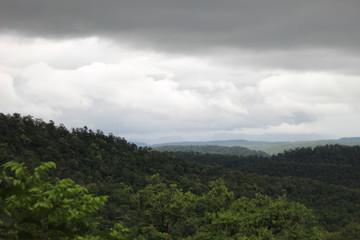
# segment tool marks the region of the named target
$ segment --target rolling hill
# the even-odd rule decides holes
[[[309,147],[313,148],[317,146],[322,146],[330,144],[338,144],[352,146],[356,145],[360,145],[360,137],[355,137],[353,138],[343,138],[331,140],[302,141],[286,142],[278,142],[256,141],[250,141],[241,139],[239,140],[222,140],[216,141],[194,142],[174,142],[158,144],[150,145],[149,146],[156,148],[162,149],[166,146],[200,146],[207,145],[218,146],[233,147],[237,146],[244,147],[248,148],[252,150],[264,152],[270,155],[281,153],[286,150],[289,150],[304,147]]]
[[[299,202],[312,209],[319,218],[321,225],[330,231],[339,230],[350,222],[360,222],[360,188],[353,186],[346,186],[334,183],[330,184],[320,179],[310,178],[297,172],[291,172],[287,175],[271,176],[267,173],[261,174],[245,169],[231,169],[216,165],[211,165],[188,160],[182,157],[177,157],[146,147],[139,147],[111,134],[106,135],[100,130],[94,131],[85,127],[68,130],[62,125],[57,126],[51,121],[47,123],[39,119],[18,114],[8,115],[0,114],[0,165],[10,160],[26,163],[30,168],[38,166],[40,162],[53,161],[57,166],[57,170],[48,177],[55,179],[62,178],[70,178],[89,189],[90,193],[109,196],[109,200],[97,217],[103,227],[113,226],[114,221],[122,221],[129,225],[135,224],[132,219],[135,213],[129,204],[132,191],[142,188],[148,184],[152,175],[159,174],[167,183],[174,183],[186,191],[200,194],[208,190],[208,183],[220,178],[224,180],[229,188],[238,196],[252,197],[258,193],[265,194],[274,198],[286,194],[289,200]],[[226,155],[219,155],[221,160]],[[254,157],[260,159],[268,159],[270,158]],[[337,167],[329,170],[336,171]],[[213,155],[209,154],[208,160]],[[275,163],[274,168],[278,169]]]
[[[205,153],[216,154],[229,155],[233,155],[241,157],[244,156],[244,157],[249,156],[259,156],[266,157],[270,156],[266,153],[261,151],[252,150],[248,148],[240,146],[232,146],[228,147],[228,146],[206,145],[166,145],[168,146],[164,146],[156,147],[155,149],[162,152],[192,152]]]

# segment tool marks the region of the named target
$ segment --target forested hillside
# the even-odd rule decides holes
[[[226,147],[228,146],[206,145],[168,145],[166,146],[161,146],[154,148],[157,150],[164,152],[164,151],[169,152],[178,152],[176,151],[185,152],[189,152],[208,153],[212,154],[233,155],[242,157],[251,156],[262,156],[264,157],[269,156],[267,153],[259,151],[251,150],[245,147],[238,146]]]
[[[57,126],[51,121],[47,123],[29,116],[22,116],[18,114],[8,115],[0,114],[0,164],[10,161],[24,162],[32,170],[43,162],[52,161],[57,165],[56,171],[51,171],[50,179],[58,179],[69,178],[89,189],[90,193],[102,196],[109,196],[107,202],[96,217],[101,229],[109,229],[117,222],[121,222],[135,234],[136,231],[149,231],[153,233],[159,233],[158,237],[146,238],[145,239],[179,239],[187,237],[191,239],[225,239],[216,232],[209,233],[216,228],[208,224],[217,222],[210,217],[220,216],[217,228],[223,229],[220,221],[229,222],[228,236],[232,236],[236,228],[233,221],[227,217],[244,207],[245,202],[251,203],[250,199],[255,199],[253,204],[265,204],[270,201],[287,206],[288,202],[296,201],[313,210],[312,214],[318,216],[320,227],[341,235],[342,229],[352,223],[356,228],[360,220],[360,191],[354,184],[347,186],[331,185],[326,182],[292,175],[277,177],[244,172],[213,165],[207,165],[174,156],[147,148],[139,148],[123,139],[100,131],[94,131],[86,127],[69,130],[62,125]],[[157,213],[152,196],[157,196],[155,192],[163,196],[169,196],[168,201],[184,200],[186,204],[193,201],[189,206],[189,211],[183,216],[176,215],[174,221],[175,228],[169,228],[171,224],[164,229],[165,224],[156,225]],[[225,184],[233,194],[233,200],[221,209],[221,213],[210,209],[211,204],[217,207],[224,203],[204,202],[198,199],[210,199],[208,194],[218,185],[226,196]],[[263,224],[264,232],[251,232],[242,234],[255,234],[258,238],[262,234],[274,234],[280,239],[296,239],[288,237],[292,229],[282,231]],[[256,156],[255,160],[242,160],[262,163],[265,159]],[[214,185],[220,178],[224,179],[224,184]],[[301,223],[298,228],[305,234],[311,234],[303,229]],[[290,153],[277,156],[279,159],[288,157]],[[243,224],[239,214],[236,224]],[[279,197],[283,195],[287,195],[287,201]],[[211,159],[212,155],[198,155],[202,157],[207,156]],[[316,220],[309,225],[316,226]],[[195,201],[190,200],[193,193]],[[305,162],[312,163],[307,157]],[[344,156],[353,156],[352,152]],[[174,197],[175,192],[179,198]],[[168,210],[177,212],[180,210]],[[148,229],[151,225],[154,229]],[[277,160],[265,158],[272,161]]]
[[[313,179],[321,181],[325,183],[356,188],[360,188],[360,146],[328,145],[312,148],[299,148],[275,155],[269,158],[256,156],[240,157],[232,155],[206,154],[183,152],[170,152],[168,153],[179,158],[206,164],[216,164],[227,168],[239,170],[246,172],[272,176],[284,177],[289,176]]]

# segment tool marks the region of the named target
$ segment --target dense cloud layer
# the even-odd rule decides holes
[[[102,1],[92,0],[65,0],[59,1],[37,0],[28,1],[24,0],[1,0],[0,17],[0,28],[4,31],[13,31],[32,36],[44,36],[56,38],[65,38],[95,36],[102,36],[119,39],[143,46],[154,46],[162,48],[183,51],[203,50],[222,47],[255,49],[324,48],[331,48],[359,51],[360,33],[357,29],[360,24],[358,13],[360,2],[356,0],[318,0],[314,1],[262,0],[225,0],[221,1],[213,0],[184,0],[180,1],[158,0],[106,0]]]
[[[244,137],[252,137],[248,134],[295,134],[315,137],[351,135],[357,133],[350,126],[328,120],[347,117],[347,121],[355,122],[360,120],[358,104],[359,101],[360,77],[355,75],[347,75],[322,72],[297,72],[281,70],[253,70],[236,66],[219,66],[210,61],[195,57],[171,58],[165,55],[130,50],[100,43],[93,39],[67,43],[57,43],[41,42],[36,44],[55,49],[62,53],[47,54],[39,52],[23,62],[24,66],[14,67],[0,66],[0,109],[4,112],[20,112],[58,121],[72,127],[87,125],[92,128],[98,128],[127,137],[152,141],[156,138],[162,140],[199,139],[204,140],[217,137],[229,138]],[[100,48],[119,56],[116,63],[94,62],[70,69],[51,66],[59,64],[59,59],[65,58],[70,50],[78,59],[73,61],[81,63],[88,57],[87,50]],[[26,45],[21,49],[27,52],[38,47],[32,45]],[[1,60],[9,65],[13,60]],[[17,49],[15,44],[7,49]],[[47,62],[39,62],[40,58]],[[330,125],[323,125],[324,121]],[[17,51],[12,54],[8,54],[15,56]]]
[[[360,120],[360,91],[359,52],[360,32],[356,30],[360,24],[358,13],[360,1],[319,0],[315,1],[261,0],[183,0],[179,1],[159,0],[103,0],[65,0],[59,1],[37,0],[0,0],[0,112],[29,114],[47,120],[52,119],[69,127],[79,127],[85,125],[129,138],[152,142],[182,140],[203,140],[237,138],[253,138],[271,140],[288,140],[316,138],[334,138],[346,136],[360,136],[360,131],[355,127]]]

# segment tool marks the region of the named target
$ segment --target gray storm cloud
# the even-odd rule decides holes
[[[333,0],[298,1],[278,0],[225,0],[221,1],[211,0],[184,0],[180,1],[158,0],[106,0],[102,1],[90,0],[65,0],[59,1],[37,0],[0,0],[0,29],[4,32],[13,32],[21,34],[54,38],[66,38],[90,36],[103,36],[119,39],[144,46],[157,47],[170,50],[187,51],[224,47],[253,49],[257,50],[262,49],[315,48],[331,48],[349,50],[359,49],[360,33],[357,29],[360,24],[358,13],[360,6],[360,1],[354,0],[345,0],[341,1]]]
[[[238,138],[255,135],[272,136],[290,135],[292,140],[306,136],[338,137],[349,136],[358,136],[360,132],[354,128],[360,119],[360,74],[359,67],[360,18],[358,13],[360,1],[356,0],[221,0],[60,0],[0,0],[0,111],[7,113],[18,112],[57,121],[71,127],[88,126],[135,139],[192,139],[207,140],[220,137]]]

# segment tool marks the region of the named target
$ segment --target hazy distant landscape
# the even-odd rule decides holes
[[[272,0],[74,0],[0,0],[0,240],[299,240],[360,240],[360,55],[360,1],[351,0],[333,1],[326,0],[306,1]]]
[[[270,155],[280,153],[286,150],[288,150],[305,147],[309,147],[313,148],[317,146],[322,146],[332,144],[338,144],[352,146],[356,145],[360,145],[360,138],[352,137],[354,138],[343,138],[331,140],[304,141],[286,142],[249,141],[247,140],[225,140],[219,141],[197,142],[175,142],[150,145],[144,143],[140,143],[139,146],[149,146],[161,151],[175,151],[180,148],[184,146],[185,150],[185,146],[199,146],[208,145],[230,147],[245,147],[251,150],[259,151],[264,152]]]

